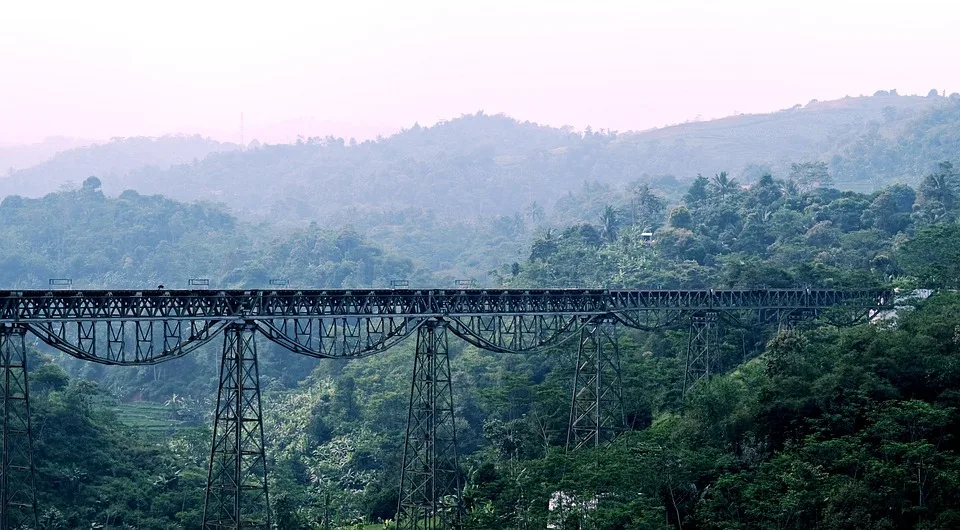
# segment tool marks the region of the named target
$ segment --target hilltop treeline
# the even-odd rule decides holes
[[[412,261],[383,251],[352,230],[326,231],[314,223],[301,228],[277,231],[240,222],[221,206],[207,203],[183,204],[158,195],[146,196],[129,189],[113,199],[103,195],[99,178],[89,177],[78,190],[56,192],[35,200],[11,195],[0,202],[0,260],[0,283],[9,288],[43,288],[49,278],[72,278],[77,288],[150,288],[162,283],[172,288],[185,288],[189,278],[209,278],[213,287],[268,287],[270,278],[285,278],[293,287],[308,288],[330,287],[389,286],[389,279],[430,277],[428,273],[416,270]]]
[[[123,138],[114,138],[109,141],[81,147],[64,149],[38,163],[17,169],[10,166],[0,165],[5,177],[0,179],[0,196],[17,195],[38,197],[63,187],[69,188],[77,186],[90,175],[112,180],[135,170],[150,167],[163,170],[173,165],[190,163],[214,153],[238,149],[239,145],[219,142],[198,136],[178,136],[154,138],[141,137]],[[34,151],[53,150],[58,142],[68,147],[72,142],[66,139],[52,139],[43,144],[21,148],[8,148],[0,150],[0,163],[5,157],[15,161],[18,155],[41,156]]]
[[[561,230],[545,229],[538,234],[525,261],[502,266],[498,275],[506,286],[578,285],[624,287],[861,287],[915,281],[930,287],[954,285],[949,272],[956,269],[953,264],[956,232],[951,225],[958,218],[960,175],[950,163],[942,163],[937,171],[926,176],[915,189],[901,183],[867,194],[819,186],[820,180],[829,178],[820,164],[796,164],[789,176],[779,179],[767,174],[747,188],[723,171],[710,178],[697,176],[679,204],[669,209],[666,200],[642,186],[614,195],[593,221],[580,222]]]
[[[895,182],[915,184],[941,160],[953,159],[960,148],[957,132],[960,115],[960,95],[916,97],[880,92],[874,96],[811,103],[769,114],[745,115],[637,132],[549,127],[480,112],[425,127],[416,125],[387,138],[361,142],[338,137],[304,138],[292,145],[252,145],[245,149],[196,137],[132,138],[62,152],[45,163],[16,171],[0,181],[0,192],[38,197],[71,181],[76,185],[89,175],[101,176],[107,193],[115,196],[127,188],[187,201],[200,199],[225,203],[233,213],[246,220],[307,221],[368,226],[367,215],[390,214],[412,208],[459,218],[513,214],[535,201],[548,207],[556,200],[587,182],[621,186],[636,180],[652,185],[652,180],[673,177],[688,185],[691,176],[724,167],[741,182],[753,184],[764,172],[787,173],[793,163],[825,161],[839,188],[870,191]]]
[[[795,163],[825,161],[839,188],[868,191],[896,182],[915,184],[941,160],[951,160],[959,150],[960,99],[881,96],[814,104],[767,115],[741,116],[638,133],[553,128],[482,113],[462,117],[430,127],[415,126],[383,140],[356,143],[335,137],[305,139],[296,145],[260,146],[254,149],[216,153],[194,164],[131,171],[105,184],[109,191],[131,188],[184,200],[200,199],[222,201],[244,218],[296,221],[305,219],[341,223],[348,212],[354,217],[348,222],[363,223],[365,215],[414,208],[462,218],[511,214],[535,201],[546,206],[589,181],[621,187],[636,179],[651,185],[657,179],[673,177],[689,185],[689,176],[725,167],[739,181],[752,184],[766,171],[783,174]],[[321,197],[327,207],[316,208]]]

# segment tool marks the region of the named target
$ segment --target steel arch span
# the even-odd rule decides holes
[[[16,426],[3,432],[3,462],[18,461],[16,480],[0,480],[0,527],[12,520],[34,522],[37,514],[24,337],[29,332],[49,346],[84,361],[121,366],[150,365],[182,357],[222,336],[223,340],[219,388],[204,510],[204,527],[222,529],[267,528],[271,525],[256,335],[298,354],[321,359],[357,359],[384,352],[408,337],[417,335],[398,506],[399,528],[458,528],[463,510],[447,331],[479,349],[514,354],[537,352],[579,337],[568,433],[568,451],[609,442],[625,427],[616,326],[648,331],[691,326],[684,389],[713,374],[718,332],[722,322],[743,327],[755,322],[793,328],[799,321],[817,319],[839,325],[850,325],[893,307],[892,290],[776,289],[610,290],[590,289],[396,289],[282,290],[88,290],[0,291],[0,366],[7,375],[3,391],[4,425]]]

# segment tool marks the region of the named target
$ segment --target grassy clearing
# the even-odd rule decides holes
[[[144,402],[131,402],[127,403],[118,403],[112,408],[120,423],[148,436],[166,436],[174,433],[179,429],[184,427],[184,423],[173,418],[171,409],[163,404]]]

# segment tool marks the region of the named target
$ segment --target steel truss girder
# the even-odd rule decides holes
[[[421,318],[500,314],[566,314],[584,316],[630,311],[677,309],[686,311],[736,309],[820,309],[844,305],[869,309],[892,308],[892,293],[887,290],[776,289],[738,290],[585,290],[563,289],[520,290],[506,289],[426,290],[383,290],[275,290],[271,291],[249,290],[201,291],[180,290],[158,291],[0,291],[0,323],[20,323],[74,320],[257,320],[298,317],[405,316]]]
[[[892,291],[879,289],[875,290],[803,289],[680,289],[676,290],[618,290],[610,291],[611,301],[610,312],[651,309],[657,310],[674,309],[693,311],[748,309],[818,309],[845,305],[873,309],[880,309],[892,307]]]
[[[430,319],[419,329],[413,367],[407,425],[403,455],[397,515],[397,529],[430,530],[460,527],[463,507],[453,404],[452,383],[446,327],[446,322]]]
[[[616,321],[609,318],[591,320],[581,329],[573,387],[570,420],[567,439],[567,451],[588,447],[599,447],[612,441],[626,426],[622,393],[622,383]]]
[[[210,462],[203,514],[203,530],[271,529],[271,518],[268,493],[259,373],[255,337],[257,328],[248,322],[229,325],[224,331],[224,341]]]
[[[0,364],[2,368],[0,382],[3,386],[2,451],[2,466],[0,472],[0,529],[38,528],[35,471],[33,457],[33,435],[30,415],[27,360],[24,336],[26,331],[21,327],[0,326]]]
[[[847,308],[857,319],[893,305],[891,292],[883,290],[848,291],[821,289],[715,290],[607,290],[551,289],[529,290],[491,289],[429,290],[261,290],[73,291],[0,291],[0,324],[25,325],[45,343],[77,358],[105,364],[145,365],[181,356],[212,339],[224,326],[236,321],[256,322],[266,337],[298,353],[318,357],[360,357],[384,350],[415,331],[421,321],[438,317],[450,321],[452,331],[477,347],[506,352],[531,351],[563,339],[574,321],[612,314],[625,325],[646,331],[672,326],[683,315],[698,311],[757,311],[810,310],[816,313],[835,307]]]

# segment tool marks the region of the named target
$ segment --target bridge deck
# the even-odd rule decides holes
[[[172,290],[50,290],[0,291],[0,323],[88,320],[192,320],[231,319],[262,320],[275,318],[368,316],[373,315],[408,317],[500,315],[590,315],[651,310],[821,309],[840,305],[867,309],[892,307],[892,291],[885,290],[782,289],[680,290],[656,289],[624,290],[580,289],[369,289],[315,290]]]

